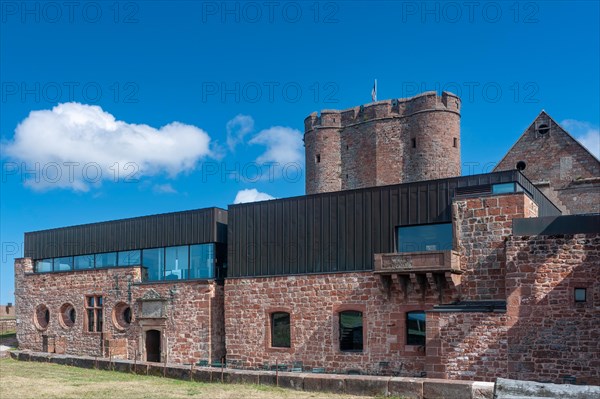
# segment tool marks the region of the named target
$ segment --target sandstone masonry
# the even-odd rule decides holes
[[[315,112],[305,119],[306,173],[306,190],[307,194],[441,178],[461,175],[460,148],[460,99],[453,94],[445,92],[440,97],[434,92],[428,92],[412,98],[382,101],[341,111],[335,110],[323,110],[319,117]]]

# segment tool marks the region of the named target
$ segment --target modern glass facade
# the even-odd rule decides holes
[[[508,183],[504,183],[496,184],[492,185],[492,194],[502,194],[509,193],[522,192],[524,191],[523,187],[519,184],[515,182],[512,182]]]
[[[214,245],[199,244],[201,245],[194,245],[190,246],[190,278],[194,279],[199,278],[214,278],[215,268],[214,269],[215,249]]]
[[[75,256],[74,258],[74,262],[75,270],[79,270],[92,269],[95,267],[95,259],[94,255],[83,255],[79,256]]]
[[[432,224],[413,226],[397,227],[397,252],[403,252],[438,251],[453,250],[453,238],[452,223],[443,223],[441,224]]]
[[[35,266],[35,272],[53,272],[77,270],[84,270],[115,267],[143,266],[143,281],[183,280],[188,279],[213,279],[217,274],[221,277],[221,273],[216,273],[216,244],[211,243],[205,244],[187,245],[105,253],[37,260]]]

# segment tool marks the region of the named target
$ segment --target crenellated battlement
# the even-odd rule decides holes
[[[320,111],[320,115],[316,112],[311,113],[305,120],[305,133],[321,128],[329,128],[333,127],[342,128],[357,124],[389,118],[401,118],[410,116],[422,112],[441,111],[452,112],[460,115],[460,110],[461,102],[459,97],[452,93],[448,92],[444,92],[439,97],[435,91],[429,91],[410,98],[392,99],[384,100],[371,103],[342,110],[336,110],[328,109]]]
[[[305,119],[306,187],[307,194],[316,193],[456,176],[460,175],[460,112],[461,102],[458,96],[444,91],[440,96],[432,90],[410,98],[385,100],[341,110],[322,110],[320,114],[313,113]]]

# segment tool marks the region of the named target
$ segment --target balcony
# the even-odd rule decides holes
[[[460,267],[460,256],[458,252],[451,250],[445,251],[432,251],[378,254],[374,254],[374,274],[380,275],[389,296],[392,286],[397,286],[400,291],[407,292],[409,284],[415,292],[423,294],[429,289],[437,291],[441,294],[444,288],[456,288],[460,283],[462,271]]]

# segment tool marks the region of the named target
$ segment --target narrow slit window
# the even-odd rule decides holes
[[[316,163],[320,163],[321,159],[320,154],[317,154],[315,158],[316,162]]]
[[[453,147],[456,148],[458,147],[458,142],[457,138],[453,138]]]
[[[412,138],[411,141],[412,148],[416,148],[416,138]]]

